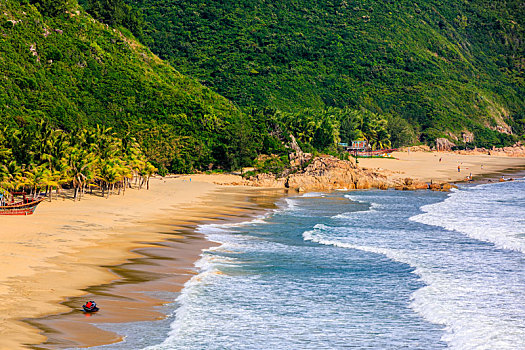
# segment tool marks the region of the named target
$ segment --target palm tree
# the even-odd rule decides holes
[[[45,164],[37,167],[33,167],[30,171],[25,171],[24,174],[25,182],[24,184],[30,188],[30,193],[34,198],[39,191],[45,188],[47,195],[49,188],[58,186],[58,183],[55,179],[53,172],[48,169]],[[48,200],[51,200],[50,195]]]
[[[158,171],[159,170],[150,163],[148,161],[146,164],[144,173],[146,177],[147,190],[149,190],[149,182],[150,178],[154,173]]]
[[[103,182],[103,190],[102,194],[104,197],[104,189],[108,189],[107,190],[106,198],[109,198],[111,186],[109,185],[114,185],[118,178],[118,166],[113,158],[108,160],[103,160],[100,169],[100,178]]]
[[[4,172],[5,175],[4,186],[1,186],[15,191],[22,187],[24,183],[24,171],[22,167],[21,167],[13,160],[8,163],[5,167]]]
[[[78,197],[79,192],[85,184],[86,174],[91,170],[90,167],[92,167],[95,161],[95,158],[93,154],[86,150],[80,149],[76,147],[72,147],[70,150],[69,161],[69,175],[71,179],[74,190],[74,201],[76,201]]]
[[[20,129],[0,125],[0,188],[4,190],[16,190],[20,188],[26,188],[34,195],[44,188],[50,201],[52,190],[56,188],[57,198],[62,185],[69,183],[74,189],[74,201],[79,200],[84,193],[86,188],[100,184],[104,195],[107,189],[107,197],[117,185],[120,193],[121,189],[125,190],[133,177],[140,178],[140,187],[145,183],[149,189],[149,179],[156,170],[146,159],[137,142],[128,132],[122,139],[117,138],[111,128],[97,126],[91,130],[83,128],[74,133],[67,133],[61,130],[51,128],[48,123],[41,121],[33,127]]]

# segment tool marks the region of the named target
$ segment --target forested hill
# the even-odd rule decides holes
[[[37,129],[41,120],[47,121],[53,128],[59,128],[69,133],[75,133],[82,127],[93,127],[98,124],[113,128],[120,137],[130,134],[137,138],[149,158],[160,168],[171,168],[175,171],[188,171],[212,164],[230,167],[243,156],[242,137],[239,136],[244,116],[232,103],[191,78],[182,75],[143,46],[122,26],[109,26],[94,19],[74,0],[1,0],[0,5],[0,129],[0,150],[21,147],[14,141],[5,141],[4,137],[10,136],[18,128],[28,135]],[[4,160],[0,156],[0,168]]]
[[[431,142],[438,136],[460,135],[462,131],[473,130],[479,140],[490,142],[497,138],[486,129],[509,131],[509,125],[518,133],[523,133],[524,103],[525,37],[524,25],[525,8],[521,0],[494,1],[490,0],[423,0],[419,1],[377,0],[288,0],[278,1],[256,0],[231,1],[201,0],[128,0],[129,4],[143,11],[146,20],[145,37],[153,51],[169,61],[183,73],[196,77],[206,85],[242,106],[272,107],[285,111],[297,111],[305,108],[322,109],[329,107],[365,108],[376,113],[390,113],[408,120],[423,141]]]
[[[259,171],[282,173],[288,171],[294,138],[305,153],[323,152],[342,156],[338,143],[364,138],[374,148],[396,147],[421,141],[432,143],[439,135],[453,138],[466,130],[475,132],[475,146],[504,146],[524,139],[525,117],[523,5],[516,1],[490,1],[447,2],[424,0],[417,3],[405,1],[295,1],[138,0],[58,0],[0,0],[0,187],[17,188],[28,176],[47,169],[53,152],[59,152],[54,158],[63,169],[60,181],[76,186],[69,173],[78,166],[62,150],[78,147],[78,158],[87,159],[96,154],[96,139],[103,139],[123,150],[136,140],[142,156],[162,173],[230,169],[253,166]],[[499,132],[508,130],[513,129],[514,136]],[[96,163],[100,165],[113,161],[109,158]]]

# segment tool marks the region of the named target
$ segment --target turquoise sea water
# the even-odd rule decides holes
[[[127,335],[124,342],[103,348],[122,349],[344,349],[525,349],[525,181],[519,181],[462,187],[450,193],[383,191],[338,191],[328,194],[314,193],[283,199],[277,209],[251,221],[239,224],[200,226],[200,231],[221,245],[204,252],[197,266],[201,273],[190,280],[175,302],[166,307],[169,317],[165,320],[124,326],[119,330]]]

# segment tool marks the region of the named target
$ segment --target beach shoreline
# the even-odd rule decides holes
[[[65,334],[48,326],[35,327],[35,320],[49,315],[66,314],[78,309],[83,304],[75,305],[88,295],[89,288],[115,283],[122,280],[122,276],[111,268],[133,260],[144,258],[140,250],[154,249],[170,235],[190,241],[178,245],[191,248],[179,252],[178,259],[184,262],[177,276],[185,276],[177,282],[180,288],[194,273],[193,266],[203,250],[213,244],[196,235],[187,237],[175,234],[175,230],[185,230],[196,223],[231,218],[241,218],[252,210],[246,199],[257,189],[247,189],[225,188],[232,195],[224,194],[223,187],[209,182],[192,181],[184,177],[152,179],[151,190],[127,190],[125,196],[114,196],[107,199],[96,196],[87,196],[77,204],[67,200],[58,200],[43,203],[32,216],[20,217],[2,217],[2,226],[0,252],[5,267],[0,272],[0,297],[10,302],[0,304],[0,349],[40,348],[52,333],[56,337],[52,349],[74,344],[81,346],[92,346],[119,341],[120,337],[108,332],[97,330],[97,337],[85,337],[95,329],[84,325],[79,329],[69,328]],[[152,311],[152,307],[166,302],[144,297],[140,302],[147,305],[141,315],[137,313],[127,313],[126,319],[112,319],[118,322],[136,319],[164,317],[157,312]],[[186,215],[177,219],[175,214]],[[109,309],[104,315],[110,315]]]
[[[266,208],[261,202],[254,204],[253,196],[260,200],[266,198],[270,207],[275,195],[272,190],[241,189],[234,187],[217,189],[206,198],[197,206],[180,210],[148,222],[146,227],[141,227],[149,232],[163,232],[163,240],[158,242],[150,242],[150,246],[132,250],[141,257],[130,259],[119,265],[106,267],[120,278],[109,283],[91,286],[86,290],[87,294],[80,297],[69,298],[63,304],[71,308],[69,312],[27,321],[41,329],[53,330],[44,332],[48,339],[41,347],[54,349],[103,345],[121,341],[121,336],[97,327],[98,324],[109,324],[159,320],[167,317],[159,309],[162,305],[173,302],[176,294],[180,292],[188,280],[198,273],[194,265],[203,251],[215,245],[196,230],[199,226],[214,223],[225,223],[249,220]],[[86,300],[96,300],[102,311],[88,318],[77,308]],[[219,198],[224,204],[217,205]]]
[[[165,317],[157,307],[170,301],[138,293],[163,290],[180,291],[186,281],[196,274],[194,263],[199,259],[201,252],[215,244],[194,231],[195,226],[218,220],[245,220],[273,204],[276,199],[285,195],[285,189],[264,189],[245,186],[225,186],[216,184],[239,184],[240,175],[207,175],[201,174],[152,179],[151,190],[127,191],[125,196],[113,196],[108,200],[94,196],[87,196],[78,203],[60,200],[45,204],[31,217],[1,218],[3,227],[0,252],[7,267],[0,272],[0,297],[11,302],[0,306],[0,349],[85,347],[113,343],[121,340],[120,335],[97,328],[91,324],[110,322],[127,322],[156,319]],[[360,167],[377,169],[391,177],[409,177],[430,181],[454,182],[463,181],[471,171],[474,179],[489,174],[504,174],[508,169],[525,166],[525,158],[460,155],[437,152],[395,152],[396,159],[359,159]],[[88,319],[78,311],[81,301],[92,296],[101,305],[116,305],[104,308],[105,312]],[[144,269],[139,274],[170,275],[169,278],[137,279],[122,283],[127,278],[138,273],[134,268],[123,271],[134,263]],[[138,304],[140,312],[128,312],[123,318],[117,310],[135,310]],[[153,272],[147,268],[156,264],[161,268]],[[452,167],[456,163],[463,167],[459,173]],[[172,257],[164,256],[168,250]],[[178,213],[187,217],[176,217]],[[166,245],[159,242],[172,242]]]

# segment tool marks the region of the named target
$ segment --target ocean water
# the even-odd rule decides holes
[[[160,350],[171,349],[525,349],[525,180],[511,182],[466,186],[449,193],[386,191],[337,191],[329,194],[313,193],[283,199],[279,208],[249,222],[231,225],[205,225],[198,228],[210,239],[222,244],[205,252],[197,265],[200,273],[190,280],[173,304],[166,307],[170,315],[165,321],[140,323],[131,333],[129,324],[127,340],[111,348]]]

